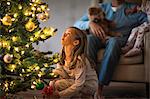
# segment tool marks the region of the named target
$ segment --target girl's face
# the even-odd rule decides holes
[[[63,46],[68,45],[73,43],[74,39],[74,35],[76,31],[74,30],[76,29],[71,28],[67,28],[69,29],[66,29],[61,39],[61,42]]]

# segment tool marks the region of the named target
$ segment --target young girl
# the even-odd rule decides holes
[[[137,9],[134,8],[133,10],[134,10],[133,12],[135,12],[135,10],[139,11],[142,11],[146,13],[148,17],[148,22],[145,22],[139,26],[134,28],[133,30],[132,28],[132,30],[126,45],[123,49],[122,47],[123,53],[125,53],[124,57],[125,56],[127,57],[136,55],[141,54],[143,45],[143,39],[145,31],[147,31],[150,26],[150,0],[142,0],[142,4],[141,7],[140,7]]]
[[[54,72],[54,74],[60,75],[60,78],[52,81],[50,83],[51,88],[52,86],[53,92],[53,96],[60,97],[58,98],[72,99],[73,97],[87,99],[93,99],[93,97],[98,87],[98,79],[95,71],[93,67],[94,67],[91,63],[87,57],[87,50],[86,46],[87,44],[87,40],[86,36],[82,31],[77,28],[73,27],[70,27],[66,29],[62,37],[61,42],[63,46],[62,50],[60,63],[58,64],[56,69],[52,71]]]

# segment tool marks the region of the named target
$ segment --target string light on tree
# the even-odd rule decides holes
[[[16,68],[16,65],[15,64],[11,64],[8,66],[8,71],[9,69],[12,73]]]

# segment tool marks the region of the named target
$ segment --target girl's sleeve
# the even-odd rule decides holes
[[[60,96],[65,97],[70,97],[79,92],[82,88],[85,82],[86,72],[85,74],[86,70],[85,66],[78,66],[74,69],[76,70],[73,70],[75,75],[75,83],[71,86],[64,90],[60,92],[59,93]]]

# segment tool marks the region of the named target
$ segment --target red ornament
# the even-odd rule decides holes
[[[42,94],[43,94],[48,96],[53,95],[53,87],[51,86],[47,86],[43,89]]]

